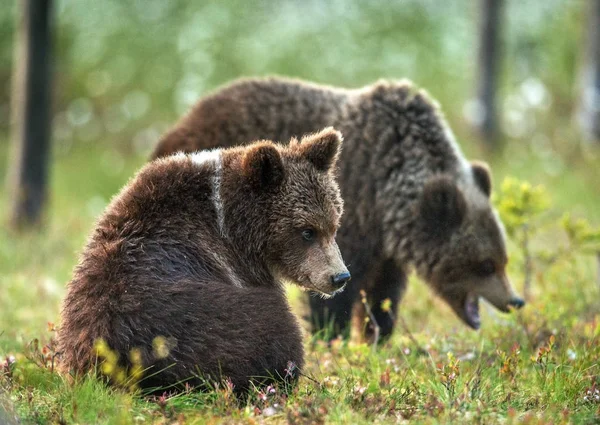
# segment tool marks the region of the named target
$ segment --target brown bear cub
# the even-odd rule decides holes
[[[157,391],[187,383],[196,385],[228,378],[238,392],[247,390],[252,384],[277,380],[295,381],[297,369],[303,367],[303,345],[297,320],[290,311],[281,282],[289,281],[327,296],[340,292],[350,277],[335,240],[343,205],[333,173],[341,142],[340,133],[327,129],[284,147],[265,140],[245,147],[170,156],[148,163],[115,197],[99,220],[74,272],[63,306],[59,342],[63,368],[79,375],[94,368],[97,361],[94,344],[101,340],[117,354],[122,368],[131,368],[131,353],[135,348],[145,371],[140,387]],[[152,344],[161,337],[168,349],[161,354]]]
[[[417,90],[409,81],[393,82],[381,81],[361,89],[349,90],[278,78],[240,80],[202,100],[161,139],[153,155],[159,157],[179,150],[188,152],[211,147],[245,143],[258,138],[283,140],[327,126],[333,126],[344,134],[345,140],[340,160],[339,185],[347,208],[337,240],[354,278],[343,294],[330,300],[310,298],[314,329],[320,329],[332,317],[336,332],[344,330],[353,316],[353,334],[360,340],[363,336],[372,337],[372,327],[365,328],[364,307],[360,301],[359,290],[364,289],[383,337],[392,333],[394,317],[381,308],[382,301],[390,298],[394,314],[405,289],[407,272],[412,268],[444,299],[465,323],[475,329],[480,328],[479,299],[484,298],[501,311],[522,306],[523,302],[514,292],[506,273],[507,256],[503,227],[490,203],[491,181],[487,165],[466,161],[436,103],[424,92]]]

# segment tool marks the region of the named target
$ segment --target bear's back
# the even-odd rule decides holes
[[[190,152],[218,147],[227,147],[245,144],[258,140],[270,140],[286,142],[294,137],[299,138],[303,135],[316,132],[325,127],[334,126],[340,121],[350,91],[343,89],[307,83],[297,80],[271,77],[260,79],[242,79],[205,97],[192,108],[170,131],[163,135],[152,155],[153,160],[179,151]]]
[[[83,254],[76,276],[100,282],[109,287],[116,282],[125,282],[130,289],[135,289],[135,282],[151,280],[168,283],[191,278],[203,281],[212,277],[223,278],[217,269],[206,266],[210,262],[209,251],[223,249],[218,234],[218,215],[213,198],[213,176],[214,168],[211,164],[199,165],[186,157],[182,156],[178,159],[171,158],[155,162],[143,168],[138,174],[111,203],[99,221]]]

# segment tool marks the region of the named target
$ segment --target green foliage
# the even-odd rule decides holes
[[[538,278],[551,266],[572,261],[582,254],[600,255],[600,227],[594,227],[584,218],[573,218],[572,213],[563,213],[562,217],[556,218],[557,212],[552,210],[549,195],[543,185],[532,186],[531,184],[508,176],[501,184],[499,192],[492,197],[494,201],[508,233],[520,249],[520,259],[524,283],[525,298],[529,298],[531,282],[537,264]]]
[[[582,218],[574,219],[570,213],[565,213],[559,222],[566,233],[571,249],[586,253],[595,254],[600,253],[600,227],[594,227],[586,220]]]
[[[550,204],[548,195],[544,187],[540,185],[534,186],[527,182],[523,182],[511,177],[508,177],[502,182],[499,193],[495,194],[493,200],[497,207],[509,236],[520,238],[525,229],[532,230],[540,224],[539,222],[544,212],[546,212]]]
[[[596,227],[592,226],[589,221],[583,218],[575,218],[572,213],[564,213],[560,219],[553,222],[553,216],[549,210],[551,205],[550,198],[544,186],[540,185],[533,186],[527,182],[521,181],[513,177],[506,177],[502,183],[499,192],[494,194],[493,201],[497,207],[508,234],[517,240],[522,241],[526,233],[534,235],[541,230],[550,226],[564,231],[569,247],[569,253],[574,251],[595,254],[600,252],[600,226]]]

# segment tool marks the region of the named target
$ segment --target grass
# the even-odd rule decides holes
[[[428,351],[424,355],[404,331],[398,328],[392,340],[374,350],[367,346],[351,346],[339,339],[329,347],[317,338],[306,337],[307,359],[306,376],[290,395],[278,390],[255,394],[240,404],[226,388],[207,394],[190,393],[152,399],[110,388],[91,376],[75,383],[53,370],[52,353],[53,324],[59,322],[59,303],[81,248],[97,214],[144,160],[110,147],[84,144],[74,147],[68,155],[56,155],[53,166],[50,208],[42,230],[23,235],[12,234],[5,226],[0,229],[0,356],[4,362],[0,374],[0,386],[6,409],[26,423],[213,423],[220,422],[267,423],[449,423],[526,423],[530,424],[593,423],[600,421],[600,404],[592,395],[600,375],[600,317],[594,257],[576,253],[571,260],[551,267],[537,264],[532,301],[519,314],[505,315],[484,309],[484,326],[480,332],[470,331],[460,323],[443,303],[433,297],[426,287],[414,278],[403,303],[402,314],[417,343]],[[597,188],[584,183],[592,171],[571,172],[552,190],[553,178],[543,174],[543,164],[531,156],[526,172],[501,160],[496,168],[509,175],[528,177],[534,175],[549,188],[557,209],[569,204],[591,217],[597,217]],[[520,290],[522,278],[519,250],[512,245],[511,276]],[[302,313],[304,306],[298,292],[292,288],[289,294],[296,309]],[[5,363],[13,355],[15,363]]]

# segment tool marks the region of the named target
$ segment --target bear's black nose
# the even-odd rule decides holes
[[[349,272],[344,272],[332,276],[331,278],[332,284],[334,287],[339,288],[343,286],[345,284],[350,280],[351,276]]]
[[[510,302],[509,300],[509,304],[519,309],[525,305],[525,301],[523,299],[519,298],[513,298]]]

